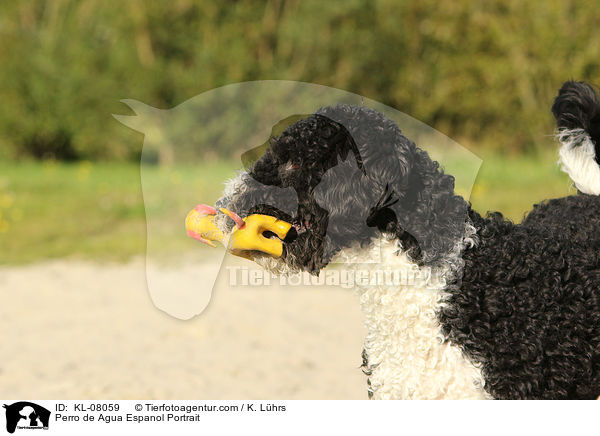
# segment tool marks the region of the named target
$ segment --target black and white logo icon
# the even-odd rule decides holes
[[[48,429],[50,415],[50,411],[43,407],[31,402],[22,401],[7,405],[2,405],[6,410],[6,430],[10,433],[14,433],[16,429]]]

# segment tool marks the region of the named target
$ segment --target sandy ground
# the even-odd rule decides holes
[[[0,325],[3,336],[0,342],[0,399],[193,399],[238,399],[366,399],[366,378],[359,369],[364,331],[357,297],[349,289],[309,287],[260,287],[230,288],[223,286],[215,290],[209,305],[202,314],[188,321],[173,318],[154,306],[146,288],[144,262],[137,261],[124,265],[105,265],[68,261],[55,261],[31,266],[0,268]],[[165,271],[174,289],[187,276],[171,268]]]

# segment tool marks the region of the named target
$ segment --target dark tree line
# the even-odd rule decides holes
[[[320,0],[210,1],[175,0],[167,2],[128,1],[119,3],[96,0],[0,1],[0,158],[22,157],[72,159],[138,159],[142,137],[118,124],[109,114],[127,112],[118,100],[130,97],[166,109],[209,89],[233,82],[263,79],[302,80],[344,89],[389,104],[423,121],[474,149],[495,148],[517,152],[530,151],[549,144],[553,126],[549,108],[558,88],[566,78],[595,81],[600,71],[600,11],[588,2],[549,0],[528,1],[404,0],[325,2]]]

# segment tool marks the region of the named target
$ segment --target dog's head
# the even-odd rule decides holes
[[[221,199],[217,200],[217,207],[236,219],[238,223],[219,212],[212,218],[221,235],[230,235],[229,248],[236,254],[250,258],[274,271],[308,271],[316,275],[341,250],[348,247],[367,246],[378,234],[397,239],[401,247],[416,261],[429,262],[437,260],[450,249],[464,230],[466,203],[453,193],[454,179],[444,174],[428,155],[405,137],[394,123],[379,112],[363,107],[341,105],[334,107],[326,107],[288,127],[280,136],[272,138],[266,151],[248,170],[229,182]]]

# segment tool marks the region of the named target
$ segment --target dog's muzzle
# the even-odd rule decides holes
[[[185,220],[185,225],[188,236],[207,244],[216,247],[213,241],[217,241],[225,245],[232,254],[253,260],[253,253],[260,252],[275,257],[280,257],[283,252],[283,241],[293,225],[272,216],[259,214],[250,215],[242,219],[236,214],[224,208],[219,209],[235,222],[235,227],[229,235],[225,236],[217,227],[213,221],[217,212],[214,208],[201,204],[190,211]]]

